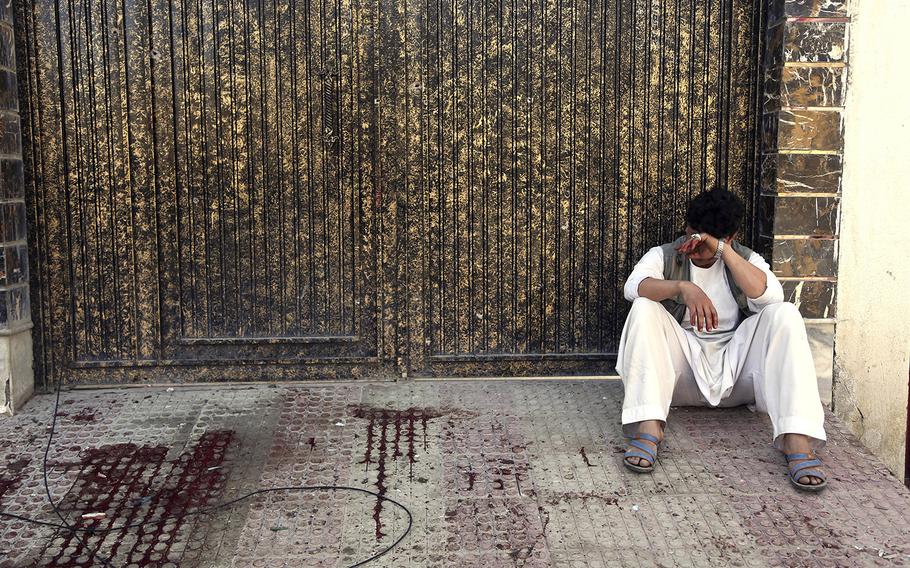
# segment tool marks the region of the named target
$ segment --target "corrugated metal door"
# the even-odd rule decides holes
[[[757,120],[759,116],[761,34],[764,3],[743,0],[697,1],[620,0],[614,2],[509,0],[486,2],[456,0],[444,2],[411,2],[388,35],[398,53],[387,89],[398,132],[405,133],[380,152],[408,158],[384,173],[404,188],[401,240],[407,255],[407,333],[412,372],[428,374],[519,374],[603,372],[611,368],[628,305],[622,297],[621,286],[633,263],[649,247],[672,239],[684,226],[685,203],[691,196],[719,181],[744,196],[752,220],[757,182]]]
[[[358,376],[579,373],[609,370],[626,309],[619,285],[638,254],[680,229],[685,199],[719,179],[753,200],[763,8],[759,0],[570,2],[554,0],[422,1],[283,0],[275,2],[124,2],[31,0],[17,6],[19,70],[29,191],[38,369],[43,378],[85,383]]]
[[[376,314],[378,239],[373,163],[375,159],[375,4],[300,2],[49,2],[41,0],[19,11],[26,31],[21,40],[20,65],[26,67],[33,215],[40,353],[39,364],[44,376],[82,382],[287,378],[368,372],[379,361]]]

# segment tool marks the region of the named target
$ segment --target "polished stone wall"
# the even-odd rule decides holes
[[[14,40],[11,9],[7,6],[0,6],[0,332],[14,331],[30,323],[28,283],[28,254],[26,244],[26,211],[24,197],[23,166],[19,120]]]
[[[0,2],[0,413],[11,412],[29,398],[33,390],[31,327],[26,214],[21,136],[19,113],[12,2]]]
[[[847,64],[847,31],[849,20],[846,0],[773,0],[769,3],[762,127],[762,178],[759,221],[760,241],[784,287],[787,299],[797,305],[805,318],[816,361],[823,398],[830,401],[838,254],[843,146],[843,117]]]

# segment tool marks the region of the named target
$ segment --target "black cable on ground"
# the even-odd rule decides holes
[[[154,520],[101,529],[79,527],[70,525],[54,501],[49,488],[47,462],[56,427],[56,420],[59,407],[61,387],[58,383],[50,432],[44,454],[42,467],[45,492],[53,511],[60,519],[62,524],[34,519],[0,510],[0,516],[19,520],[33,524],[52,527],[69,531],[85,550],[90,551],[88,544],[81,537],[79,533],[102,534],[130,529],[152,524],[157,524],[166,519],[180,518],[207,513],[230,506],[256,495],[284,491],[351,491],[363,493],[391,503],[403,510],[408,515],[408,526],[402,535],[390,546],[378,553],[349,567],[354,568],[364,565],[384,555],[395,548],[410,532],[413,522],[413,515],[407,507],[393,499],[372,491],[356,487],[333,485],[289,486],[256,490],[226,502],[184,513],[164,516]],[[90,554],[100,560],[106,567],[114,568],[110,560],[100,555],[97,550]]]

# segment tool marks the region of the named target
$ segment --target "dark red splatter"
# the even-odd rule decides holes
[[[384,496],[386,492],[385,480],[386,478],[385,468],[386,454],[386,433],[388,426],[388,421],[383,421],[380,438],[378,452],[379,457],[378,462],[378,469],[376,485],[378,494]],[[375,536],[378,541],[386,534],[381,531],[381,513],[383,500],[377,498],[374,508],[373,516],[375,523]]]
[[[23,477],[22,472],[30,463],[30,459],[21,459],[9,462],[4,473],[0,474],[0,500],[8,493],[10,493],[21,484]]]
[[[30,459],[26,458],[22,458],[17,460],[9,462],[7,465],[7,470],[12,473],[16,474],[20,473],[23,469],[29,465]]]
[[[592,467],[596,464],[592,464],[589,460],[585,450],[585,446],[580,448],[580,453],[585,463],[588,467]]]
[[[413,479],[413,465],[416,461],[416,456],[413,442],[415,434],[415,425],[413,420],[408,420],[407,433],[406,437],[408,444],[407,456],[409,464],[409,479]]]
[[[425,414],[420,416],[422,426],[423,438],[424,451],[428,451],[427,428],[427,424],[428,418]]]
[[[371,462],[375,423],[375,417],[370,417],[367,429],[366,448],[364,458],[361,463],[365,463],[365,471],[369,471],[369,465]]]
[[[474,486],[476,479],[476,472],[470,471],[467,473],[468,479],[468,490],[472,490]]]
[[[97,412],[89,408],[84,408],[79,413],[73,414],[59,410],[56,414],[56,417],[70,417],[73,421],[82,422],[94,422],[97,417]]]
[[[604,495],[588,491],[590,492],[568,492],[557,495],[548,500],[547,503],[554,506],[569,500],[580,500],[583,502],[590,500],[600,501],[609,505],[616,505],[618,501],[617,497],[610,495]]]
[[[159,565],[168,562],[167,558],[183,525],[196,521],[197,517],[180,517],[163,519],[212,504],[223,488],[226,474],[222,466],[228,446],[236,441],[233,431],[214,431],[205,433],[194,445],[171,462],[165,461],[168,450],[166,446],[139,446],[130,443],[105,446],[84,451],[78,465],[81,469],[73,489],[60,505],[62,510],[70,510],[77,515],[93,512],[106,512],[106,518],[93,522],[92,526],[99,529],[141,523],[141,527],[109,533],[81,535],[86,547],[70,533],[64,532],[53,542],[59,551],[48,566],[67,567],[83,566],[78,563],[81,556],[89,557],[89,562],[96,559],[94,551],[103,549],[107,558],[118,558],[119,563],[143,566]],[[128,531],[138,537],[128,550],[120,550]],[[164,543],[156,546],[148,543]]]
[[[402,424],[402,417],[400,413],[396,413],[394,421],[395,429],[394,446],[394,450],[393,457],[397,458],[401,456],[400,447],[401,428]]]
[[[316,444],[315,439],[314,437],[310,437],[308,441],[308,443],[311,449],[311,451],[315,449]]]
[[[412,407],[402,410],[378,408],[366,405],[352,405],[348,408],[354,417],[367,420],[366,445],[361,463],[365,464],[365,471],[369,471],[370,464],[376,463],[378,470],[376,485],[378,495],[384,496],[386,492],[387,462],[406,454],[409,464],[409,478],[413,480],[413,464],[417,461],[415,450],[416,425],[419,421],[422,427],[425,451],[428,447],[427,432],[428,421],[455,412],[466,413],[459,411]],[[378,541],[385,535],[382,530],[381,516],[383,501],[378,498],[374,508],[375,533]],[[408,446],[406,452],[402,453],[401,448],[402,442]],[[393,446],[390,453],[388,445]],[[394,434],[388,432],[393,428]]]
[[[88,408],[85,408],[77,414],[71,415],[71,420],[79,422],[94,422],[97,417],[97,413]]]

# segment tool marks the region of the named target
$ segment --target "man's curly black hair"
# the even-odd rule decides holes
[[[689,204],[686,218],[688,225],[698,232],[706,232],[718,238],[725,238],[733,235],[740,229],[744,216],[744,205],[740,198],[728,190],[721,188],[714,188],[695,197]]]

